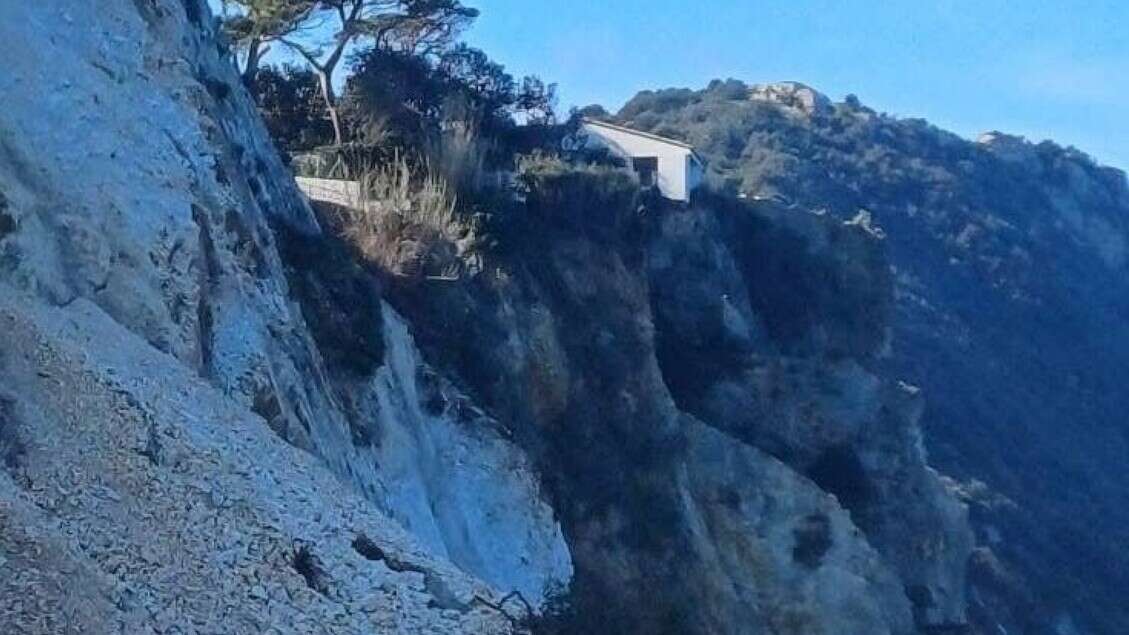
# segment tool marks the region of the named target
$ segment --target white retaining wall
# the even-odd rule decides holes
[[[330,203],[346,207],[361,208],[363,203],[362,193],[360,183],[355,181],[302,177],[296,177],[296,181],[299,188],[310,200]]]

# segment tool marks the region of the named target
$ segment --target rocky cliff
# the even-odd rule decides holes
[[[305,632],[507,632],[522,606],[492,608],[511,589],[535,600],[548,582],[569,580],[571,561],[559,528],[522,453],[498,434],[489,418],[426,412],[422,400],[434,398],[416,382],[427,373],[406,329],[366,277],[347,281],[364,298],[352,320],[371,354],[369,367],[338,372],[323,353],[291,291],[277,245],[282,235],[316,238],[321,229],[281,163],[214,34],[203,2],[5,3],[0,9],[0,39],[8,64],[0,78],[5,105],[0,118],[0,284],[5,324],[0,333],[0,440],[4,461],[0,542],[5,572],[0,601],[0,630],[7,632],[258,632],[272,628]]]
[[[546,632],[910,633],[961,630],[969,618],[965,581],[973,540],[960,490],[928,467],[918,424],[924,397],[887,368],[890,320],[899,306],[881,235],[864,215],[845,219],[771,203],[707,197],[688,209],[632,195],[604,196],[593,172],[533,183],[494,250],[479,254],[474,276],[405,280],[358,256],[326,213],[316,213],[300,198],[229,64],[204,3],[192,0],[75,1],[0,5],[0,46],[9,62],[0,81],[0,420],[0,630],[19,632],[509,632],[530,626]]]
[[[578,569],[571,599],[579,622],[565,620],[564,632],[588,632],[600,623],[627,632],[915,632],[915,628],[956,628],[965,622],[964,573],[972,542],[963,508],[926,464],[917,426],[920,409],[917,389],[878,376],[871,368],[886,346],[885,322],[892,290],[880,239],[861,221],[846,223],[815,214],[717,199],[684,210],[651,200],[640,218],[630,203],[584,212],[554,199],[530,203],[536,231],[522,232],[523,244],[501,262],[499,276],[427,289],[390,289],[390,298],[411,317],[426,350],[465,378],[485,404],[515,426],[515,439],[530,452],[549,485]]]

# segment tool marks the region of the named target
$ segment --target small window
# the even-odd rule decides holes
[[[647,187],[653,187],[657,185],[658,157],[633,157],[632,162],[634,171],[637,173],[642,186]]]

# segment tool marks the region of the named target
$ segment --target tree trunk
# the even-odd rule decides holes
[[[322,95],[333,128],[335,145],[341,145],[343,141],[343,137],[337,109],[336,98],[332,84],[331,71],[322,70],[318,70],[317,74]]]
[[[261,47],[263,43],[257,38],[251,40],[248,46],[245,65],[242,74],[242,81],[251,93],[256,102],[258,101],[257,91],[254,90],[254,85],[258,69],[262,55]]]

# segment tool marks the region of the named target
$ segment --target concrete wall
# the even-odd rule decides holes
[[[296,177],[296,181],[299,188],[306,197],[313,201],[326,202],[346,207],[361,208],[364,202],[359,182],[342,180],[301,177]]]
[[[588,143],[604,146],[625,157],[658,157],[658,186],[664,197],[674,200],[687,201],[691,190],[697,184],[691,172],[697,168],[690,149],[659,140],[586,122],[582,127],[588,136]],[[700,182],[700,174],[696,180]]]

